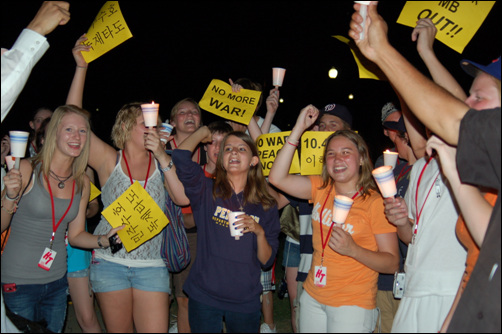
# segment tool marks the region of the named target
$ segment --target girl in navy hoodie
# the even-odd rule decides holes
[[[276,201],[268,191],[266,182],[263,176],[256,146],[249,136],[240,132],[232,132],[226,136],[221,146],[217,162],[214,180],[205,177],[202,168],[191,160],[191,151],[198,143],[211,141],[211,133],[207,127],[202,127],[184,141],[172,156],[176,172],[183,187],[174,187],[178,191],[183,188],[193,210],[195,222],[198,228],[197,257],[184,287],[189,297],[189,322],[193,332],[221,332],[224,318],[227,332],[259,332],[261,307],[260,296],[262,289],[260,281],[260,268],[269,268],[273,264],[279,244],[278,238],[280,226]],[[245,211],[244,215],[238,216],[239,221],[236,226],[243,229],[244,234],[238,241],[230,236],[228,215],[232,211]]]

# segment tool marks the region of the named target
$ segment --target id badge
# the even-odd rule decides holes
[[[57,252],[51,249],[46,247],[40,260],[37,266],[47,271],[49,271],[52,264],[57,254]]]
[[[322,266],[315,266],[315,271],[314,284],[318,287],[324,287],[326,286],[327,274],[327,268]]]

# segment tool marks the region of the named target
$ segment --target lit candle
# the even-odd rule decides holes
[[[384,156],[384,165],[387,166],[391,166],[393,170],[395,167],[397,162],[398,154],[397,152],[392,152],[388,150],[387,150],[383,152]]]
[[[153,127],[157,126],[158,112],[159,108],[159,104],[155,104],[153,100],[151,104],[142,104],[141,107],[143,114],[145,125],[147,127]]]

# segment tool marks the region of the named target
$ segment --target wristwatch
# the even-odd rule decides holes
[[[171,160],[165,168],[161,168],[161,171],[164,172],[171,170],[173,166],[173,161]]]

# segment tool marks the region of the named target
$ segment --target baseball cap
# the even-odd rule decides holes
[[[388,116],[394,112],[399,111],[401,110],[397,108],[393,102],[388,102],[382,107],[381,112],[381,120],[382,124],[384,124],[385,120]]]
[[[336,104],[332,103],[334,104],[329,104],[324,107],[321,111],[319,119],[325,114],[328,114],[339,117],[339,118],[348,123],[351,128],[352,126],[352,116],[349,110],[345,106],[338,104]]]
[[[393,122],[389,121],[390,122],[384,122],[383,125],[384,127],[389,129],[403,132],[407,132],[404,121],[404,117],[401,116],[399,120],[397,122]]]
[[[501,80],[501,57],[499,57],[491,63],[485,66],[479,64],[465,59],[461,60],[461,66],[464,71],[470,75],[474,77],[476,76],[478,70],[480,70],[500,80]]]

